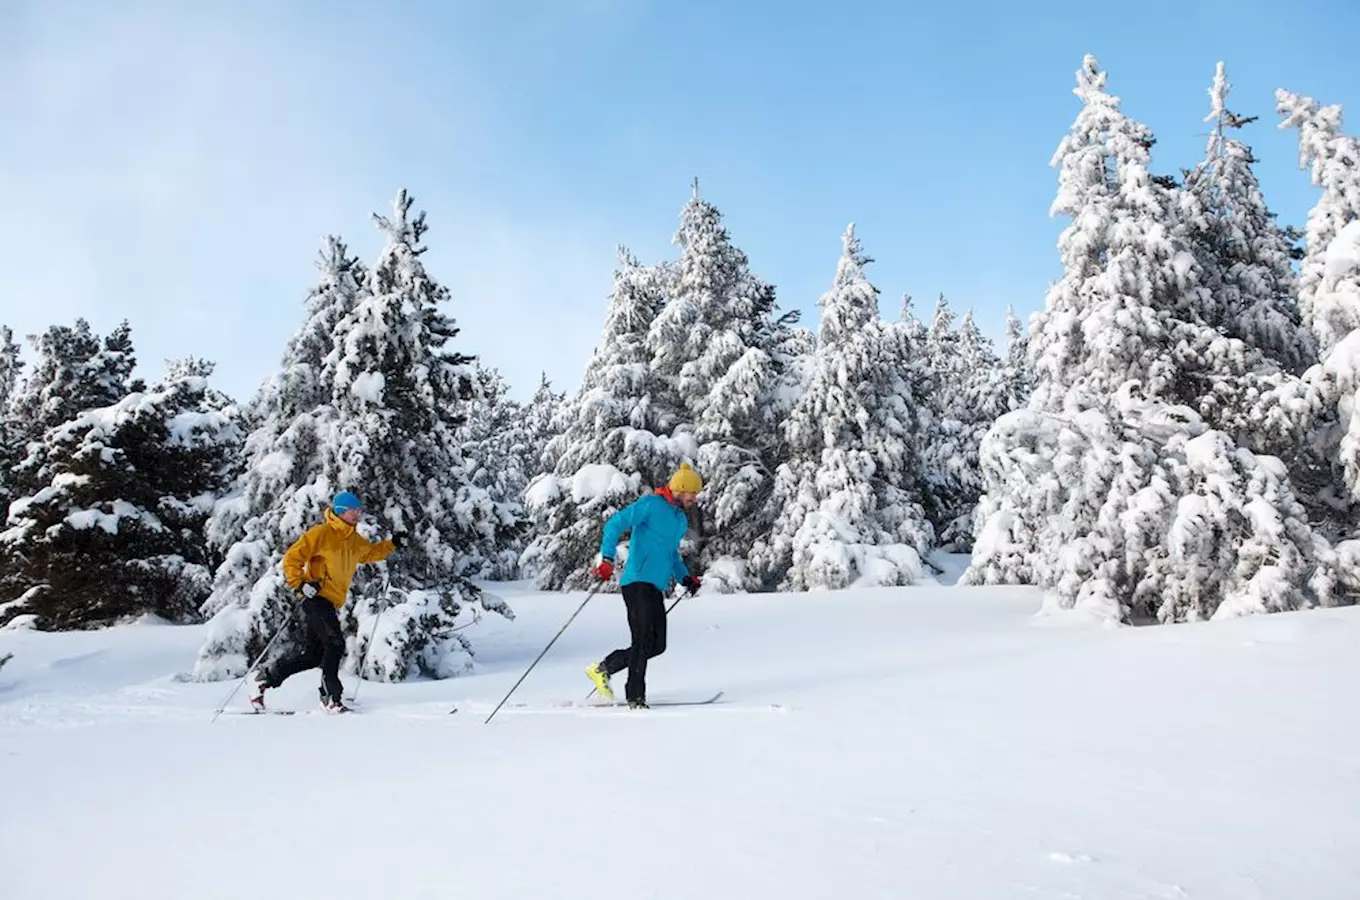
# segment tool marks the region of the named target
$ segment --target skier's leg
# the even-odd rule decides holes
[[[318,613],[321,650],[320,662],[324,687],[331,700],[338,704],[342,699],[343,687],[337,674],[344,654],[345,644],[337,609],[327,601],[323,601],[326,605]]]
[[[628,584],[621,589],[627,613],[627,618],[630,634],[630,646],[614,650],[602,660],[601,669],[606,675],[612,675],[629,667],[631,650],[638,642],[643,624],[637,601],[637,584]]]
[[[321,663],[322,655],[321,636],[317,628],[316,615],[313,611],[313,604],[318,601],[329,604],[320,598],[311,598],[302,602],[301,607],[304,628],[302,645],[293,647],[292,651],[272,666],[262,671],[264,687],[276,688],[282,685],[286,679],[299,672],[314,668]]]
[[[653,655],[653,648],[656,637],[656,617],[659,612],[664,618],[664,598],[655,586],[640,581],[624,588],[625,592],[632,588],[632,594],[629,598],[630,625],[633,632],[632,642],[628,656],[628,667],[629,671],[625,691],[627,700],[645,700],[646,692],[645,682],[647,661]]]
[[[667,619],[664,595],[659,591],[649,597],[651,604],[652,640],[649,658],[654,658],[664,653],[667,646]]]

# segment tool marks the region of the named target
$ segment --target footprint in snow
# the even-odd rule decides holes
[[[1051,852],[1048,856],[1050,861],[1058,864],[1073,865],[1091,863],[1096,860],[1088,854],[1071,854],[1063,852]]]
[[[59,658],[51,662],[48,666],[53,669],[64,669],[80,665],[102,657],[106,655],[106,651],[102,650],[94,651],[67,657]]]

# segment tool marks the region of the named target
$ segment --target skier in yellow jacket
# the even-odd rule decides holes
[[[372,544],[355,530],[363,512],[363,504],[354,493],[342,492],[335,496],[323,522],[309,529],[286,552],[281,563],[285,582],[299,596],[305,625],[305,643],[267,670],[262,663],[250,679],[250,704],[258,711],[264,711],[263,695],[266,689],[278,687],[293,674],[320,666],[322,670],[321,706],[327,712],[348,712],[341,699],[343,689],[337,672],[346,647],[337,612],[347,600],[351,582],[358,565],[383,561],[396,549],[396,538]]]

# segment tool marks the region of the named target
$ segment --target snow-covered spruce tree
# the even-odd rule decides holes
[[[1318,444],[1329,446],[1335,441],[1340,483],[1331,504],[1338,541],[1336,545],[1338,579],[1349,603],[1360,602],[1360,327],[1355,327],[1328,352],[1323,362],[1309,372],[1320,396],[1328,406],[1322,420],[1336,425],[1323,432],[1325,439]],[[1352,315],[1360,316],[1360,219],[1353,219],[1343,226],[1328,248],[1324,275],[1316,295],[1316,309],[1349,309]],[[1334,321],[1346,313],[1333,313]]]
[[[682,461],[694,459],[699,448],[688,433],[676,430],[682,410],[669,385],[653,370],[647,336],[662,303],[667,274],[665,266],[642,266],[625,248],[619,248],[611,295],[605,317],[601,342],[590,358],[575,396],[558,407],[550,428],[554,433],[542,456],[545,472],[532,480],[524,496],[534,536],[521,558],[522,567],[532,572],[540,589],[579,589],[596,583],[589,570],[598,554],[602,525],[611,514],[667,480]],[[620,561],[626,560],[626,546],[620,549]]]
[[[13,340],[12,330],[4,325],[0,330],[0,524],[2,524],[11,498],[10,488],[12,476],[10,471],[20,458],[22,431],[12,412],[12,403],[22,370],[19,345]]]
[[[134,391],[111,406],[86,410],[67,423],[51,429],[30,454],[33,470],[44,474],[40,490],[11,503],[8,529],[0,537],[7,559],[17,560],[26,587],[21,597],[9,597],[0,620],[32,615],[35,627],[53,629],[101,626],[148,612],[176,622],[194,621],[211,583],[203,526],[219,492],[225,489],[238,438],[233,409],[207,388],[209,365],[197,360],[172,365],[165,379],[148,390]]]
[[[1231,403],[1205,404],[1205,384],[1228,383],[1220,399],[1236,400],[1235,391],[1265,364],[1243,344],[1215,333],[1200,311],[1210,305],[1197,262],[1179,233],[1176,196],[1148,175],[1150,132],[1121,113],[1094,58],[1087,55],[1077,78],[1083,109],[1055,155],[1061,187],[1053,210],[1073,219],[1060,238],[1065,277],[1053,286],[1029,336],[1036,385],[1029,408],[1002,416],[984,439],[981,460],[986,487],[973,559],[964,583],[1030,581],[1044,587],[1049,608],[1080,609],[1101,619],[1120,621],[1179,621],[1332,603],[1335,576],[1327,543],[1312,532],[1278,459],[1254,455],[1197,413],[1183,397],[1229,419],[1236,412]]]
[[[107,406],[118,401],[131,390],[140,390],[142,386],[130,379],[136,364],[129,323],[123,322],[101,341],[85,319],[77,319],[73,326],[53,326],[39,336],[30,338],[36,357],[33,368],[13,397],[13,419],[23,429],[22,440],[39,441],[46,432],[73,419],[84,410]]]
[[[1001,364],[989,340],[979,332],[971,311],[966,312],[957,330],[953,328],[954,314],[943,294],[938,301],[934,322],[926,335],[925,350],[931,371],[931,392],[922,405],[929,407],[930,417],[922,443],[922,472],[925,482],[921,496],[941,547],[954,552],[968,552],[972,542],[972,515],[982,491],[977,452],[984,433],[1005,409],[1006,396],[1001,383]]]
[[[1212,300],[1206,308],[1206,323],[1260,350],[1286,371],[1299,374],[1316,361],[1317,351],[1312,335],[1302,323],[1292,266],[1293,242],[1268,210],[1252,166],[1257,161],[1248,146],[1227,134],[1255,120],[1231,112],[1226,105],[1229,86],[1223,64],[1219,62],[1210,92],[1210,111],[1204,120],[1213,124],[1205,159],[1186,174],[1181,213],[1186,235],[1201,265]]]
[[[332,401],[338,418],[333,436],[323,448],[329,484],[359,493],[371,512],[368,527],[378,534],[390,531],[402,538],[402,547],[384,566],[362,567],[355,578],[346,610],[347,627],[358,628],[350,654],[364,657],[364,677],[389,682],[419,675],[444,679],[470,666],[471,645],[455,623],[463,609],[489,609],[511,617],[510,609],[472,582],[489,574],[489,560],[513,535],[514,519],[484,490],[473,485],[458,437],[475,390],[473,359],[447,346],[459,332],[453,320],[439,310],[450,293],[425,270],[421,240],[427,228],[424,212],[411,215],[412,200],[404,190],[395,197],[392,217],[374,216],[388,240],[369,276],[365,295],[336,328]],[[381,610],[381,620],[371,647],[365,648],[372,620]]]
[[[937,374],[931,357],[930,330],[916,314],[913,301],[909,294],[904,295],[898,322],[891,323],[892,336],[896,339],[898,366],[913,396],[917,399],[916,410],[917,434],[913,437],[922,461],[916,474],[917,482],[916,490],[920,495],[929,520],[931,506],[934,502],[929,475],[924,461],[930,450],[930,443],[937,418],[935,410],[937,396],[941,386],[937,382]]]
[[[656,372],[672,386],[686,410],[682,429],[692,434],[700,446],[694,465],[706,482],[700,505],[697,567],[705,573],[705,586],[720,590],[753,590],[772,587],[767,574],[750,570],[745,561],[756,540],[769,533],[780,511],[772,503],[772,475],[784,456],[779,427],[797,393],[798,357],[807,350],[810,336],[794,328],[797,312],[777,315],[774,288],[751,273],[746,255],[733,244],[716,207],[699,196],[697,187],[683,210],[674,241],[681,249],[664,305],[647,335]]]
[[[780,590],[838,589],[847,587],[910,584],[921,579],[923,557],[931,548],[934,536],[916,495],[918,461],[916,400],[901,368],[896,334],[878,315],[878,290],[863,273],[870,259],[863,253],[852,224],[843,236],[843,251],[831,289],[820,299],[821,319],[816,350],[809,363],[809,380],[783,426],[789,458],[776,469],[772,500],[781,512],[769,537],[758,539],[751,554],[752,569],[780,575]]]
[[[1318,341],[1320,360],[1302,379],[1302,387],[1286,398],[1284,404],[1298,425],[1298,432],[1303,438],[1319,501],[1312,509],[1321,513],[1336,544],[1339,581],[1352,602],[1360,598],[1360,462],[1360,288],[1360,140],[1341,132],[1341,109],[1337,106],[1322,107],[1313,99],[1278,90],[1277,109],[1285,117],[1280,126],[1299,129],[1301,166],[1310,170],[1313,183],[1323,192],[1308,216],[1306,253],[1301,267],[1300,302],[1306,319]]]
[[[524,411],[524,425],[526,442],[521,451],[521,468],[530,481],[547,470],[545,454],[550,441],[556,436],[554,421],[557,411],[565,401],[565,392],[554,391],[547,374],[542,372],[539,385]]]
[[[1010,411],[1011,387],[1006,380],[1008,375],[990,340],[978,330],[971,309],[963,315],[958,332],[958,359],[960,363],[958,403],[952,416],[962,424],[961,446],[962,458],[953,466],[961,489],[955,497],[955,515],[948,530],[941,534],[941,544],[958,552],[971,551],[974,513],[983,490],[979,459],[980,444],[987,431],[1000,415]]]
[[[1000,376],[1000,388],[1004,397],[1004,411],[1012,411],[1026,407],[1032,390],[1033,376],[1028,355],[1028,339],[1022,322],[1014,313],[1009,303],[1007,307],[1006,330],[1007,337],[1006,358],[1002,364]]]
[[[1360,325],[1360,311],[1345,302],[1321,302],[1333,297],[1319,297],[1328,273],[1329,252],[1333,242],[1348,224],[1360,218],[1360,139],[1342,133],[1342,108],[1338,105],[1322,106],[1312,98],[1279,89],[1277,93],[1277,112],[1285,118],[1280,128],[1298,128],[1300,143],[1300,167],[1309,170],[1314,184],[1322,189],[1322,195],[1309,214],[1305,231],[1306,247],[1300,270],[1298,294],[1303,316],[1317,339],[1319,355],[1324,357]]]
[[[321,278],[305,299],[305,320],[286,345],[279,370],[266,381],[252,403],[250,429],[245,440],[241,470],[229,493],[219,500],[204,530],[210,548],[221,560],[215,573],[212,589],[200,612],[210,622],[192,676],[201,681],[241,676],[297,605],[284,582],[281,567],[282,554],[305,530],[320,521],[331,496],[342,488],[331,481],[324,449],[331,442],[338,421],[331,397],[337,359],[333,354],[335,330],[364,295],[368,272],[338,237],[329,236],[317,261]],[[302,624],[296,615],[288,634],[279,639],[284,646],[304,639]]]
[[[929,389],[922,394],[922,406],[927,410],[921,443],[921,495],[928,520],[937,536],[948,532],[960,513],[967,475],[964,459],[965,425],[959,418],[963,365],[958,353],[958,338],[953,326],[956,316],[943,292],[937,299],[930,326],[918,332],[928,374]]]
[[[529,441],[524,407],[509,397],[509,387],[498,371],[478,363],[474,367],[475,390],[467,405],[467,419],[459,431],[462,453],[468,464],[470,485],[485,491],[512,525],[497,542],[488,547],[487,565],[481,576],[494,580],[509,580],[518,576],[518,556],[523,548],[522,496],[529,480],[523,468],[524,453]]]
[[[131,390],[140,390],[141,384],[128,381],[136,364],[128,324],[124,322],[101,341],[84,319],[77,319],[73,326],[53,326],[40,335],[29,338],[36,355],[33,366],[12,397],[8,411],[9,433],[14,460],[6,474],[10,499],[35,495],[48,485],[55,473],[51,466],[59,460],[45,443],[49,433],[86,410],[114,405]],[[29,571],[22,560],[5,556],[7,546],[0,542],[0,596],[16,597],[37,586],[26,578]]]
[[[1336,494],[1353,504],[1360,503],[1360,413],[1357,409],[1356,394],[1360,368],[1360,291],[1357,287],[1357,236],[1360,232],[1360,139],[1342,133],[1340,106],[1321,107],[1315,100],[1283,91],[1277,92],[1278,110],[1285,118],[1282,127],[1297,127],[1300,137],[1300,166],[1310,170],[1313,183],[1323,191],[1308,217],[1306,253],[1301,268],[1299,295],[1305,318],[1318,341],[1320,364],[1305,377],[1313,391],[1314,440],[1323,458],[1335,461],[1332,471]]]
[[[0,326],[0,408],[8,408],[18,386],[23,366],[20,356],[20,347],[14,340],[12,330],[7,326]]]

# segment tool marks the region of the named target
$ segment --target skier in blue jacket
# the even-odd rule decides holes
[[[585,671],[603,696],[614,697],[609,681],[611,675],[627,667],[626,698],[631,708],[646,708],[645,674],[648,660],[663,653],[666,647],[666,615],[664,596],[674,582],[684,585],[692,596],[701,586],[700,579],[690,574],[678,551],[689,524],[684,510],[691,508],[703,486],[700,476],[685,462],[665,486],[613,514],[605,524],[601,547],[601,562],[593,572],[604,581],[614,574],[613,557],[624,532],[630,533],[628,558],[620,578],[632,643],[628,648],[615,650]]]

